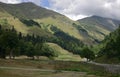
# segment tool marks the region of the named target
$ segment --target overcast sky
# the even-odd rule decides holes
[[[85,17],[95,15],[105,17],[111,18],[118,19],[120,20],[120,0],[0,0],[1,2],[8,3],[12,3],[12,4],[24,2],[33,2],[38,5],[54,10],[65,15],[74,20],[80,19]]]

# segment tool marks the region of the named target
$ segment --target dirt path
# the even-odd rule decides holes
[[[25,68],[13,67],[0,67],[0,69],[5,69],[18,70],[26,70],[37,71],[50,72],[55,72],[57,70],[51,70],[41,69],[37,69],[29,68]]]
[[[106,70],[107,71],[111,72],[112,73],[120,73],[120,65],[110,64],[105,64],[93,62],[86,62],[88,63],[100,66],[103,66]]]

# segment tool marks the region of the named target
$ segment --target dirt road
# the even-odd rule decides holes
[[[86,62],[88,63],[100,66],[103,66],[106,70],[107,71],[108,71],[112,73],[120,73],[120,65],[110,64],[104,64],[93,62]]]

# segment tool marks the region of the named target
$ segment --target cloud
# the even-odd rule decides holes
[[[58,12],[65,15],[74,20],[80,19],[85,17],[88,16],[95,15],[99,16],[112,18],[117,19],[119,19],[120,21],[120,0],[0,0],[0,2],[9,3],[13,3],[13,4],[17,3],[26,2],[32,2],[38,5],[43,6],[50,9]]]
[[[0,2],[8,3],[17,4],[15,3],[20,3],[22,1],[20,0],[0,0]]]
[[[9,3],[13,4],[25,2],[32,2],[38,5],[41,5],[41,1],[43,0],[0,0],[0,2]]]
[[[20,2],[32,2],[38,5],[41,5],[41,1],[43,0],[23,0]]]
[[[50,0],[50,3],[51,7],[49,8],[56,10],[61,13],[69,17],[70,18],[75,19],[73,20],[81,19],[79,18],[93,15],[97,15],[99,16],[112,18],[116,19],[120,19],[120,13],[119,15],[120,11],[120,0],[58,0],[60,1],[56,0]]]

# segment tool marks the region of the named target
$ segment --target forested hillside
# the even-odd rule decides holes
[[[101,44],[103,45],[103,46],[98,54],[98,58],[102,60],[99,61],[107,62],[111,62],[109,63],[115,62],[120,63],[120,26],[118,29],[111,33],[107,36],[106,37]]]

